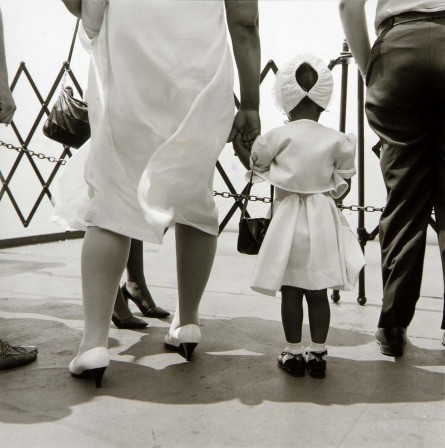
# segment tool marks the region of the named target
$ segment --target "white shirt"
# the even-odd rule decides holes
[[[375,28],[377,32],[381,23],[387,18],[407,12],[435,12],[445,10],[445,0],[378,0],[375,22]]]
[[[330,192],[333,198],[339,197],[347,190],[347,183],[343,180],[352,177],[356,172],[354,163],[356,147],[356,137],[352,134],[345,134],[325,126],[313,120],[302,119],[274,129],[256,139],[251,152],[252,161],[256,159],[254,171],[259,177],[284,190],[297,193],[309,194]]]

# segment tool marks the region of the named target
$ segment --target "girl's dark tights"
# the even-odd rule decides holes
[[[330,310],[327,289],[319,290],[306,290],[299,288],[288,286],[282,286],[281,290],[282,296],[281,312],[282,320],[286,341],[290,343],[299,343],[302,339],[303,309],[303,296],[306,296],[307,305],[311,338],[312,342],[322,344],[326,342],[330,321]]]

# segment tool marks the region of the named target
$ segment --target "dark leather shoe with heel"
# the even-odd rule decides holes
[[[112,321],[117,328],[122,329],[139,329],[144,328],[148,326],[148,323],[141,319],[133,315],[127,318],[120,319],[116,312],[113,312],[112,319]]]
[[[150,318],[164,318],[169,316],[170,314],[169,312],[158,306],[151,306],[153,307],[146,306],[142,297],[138,295],[132,295],[128,290],[124,282],[121,289],[125,300],[130,300],[135,303],[135,304],[139,309],[144,316]]]

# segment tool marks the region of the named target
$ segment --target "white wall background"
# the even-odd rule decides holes
[[[67,57],[76,19],[68,13],[60,0],[0,0],[4,23],[9,75],[11,82],[22,60],[24,61],[42,95],[46,96],[63,62]],[[338,56],[342,50],[343,34],[338,14],[338,0],[260,0],[260,28],[262,48],[262,67],[271,59],[279,65],[297,53],[313,53],[328,62]],[[56,225],[49,222],[52,206],[46,197],[28,229],[24,229],[8,198],[4,196],[0,202],[0,239],[62,231]],[[366,134],[366,204],[380,206],[384,205],[385,191],[381,177],[377,159],[370,149],[378,140],[367,127]],[[27,216],[41,189],[27,160],[16,173],[10,187]],[[16,124],[25,136],[31,127],[40,106],[24,77],[22,77],[14,92],[18,109],[14,118]],[[272,74],[263,82],[261,112],[264,132],[281,123],[284,118],[274,107],[270,94]],[[242,187],[245,170],[234,156],[232,149],[228,144],[219,159],[239,191]],[[356,67],[353,62],[350,67],[348,98],[347,131],[357,133],[356,110]],[[337,128],[339,124],[340,80],[341,69],[338,65],[333,71],[336,90],[330,111],[322,115],[321,123]],[[58,157],[62,147],[52,142],[41,134],[42,121],[29,149]],[[88,62],[88,57],[77,41],[71,66],[81,84],[85,84]],[[15,153],[0,147],[0,169],[6,177],[15,158]],[[0,140],[15,144],[19,144],[11,129],[0,126]],[[221,219],[232,204],[231,200],[218,198]],[[376,0],[369,0],[368,5],[369,26],[373,37],[372,24]],[[357,179],[349,196],[345,201],[346,204],[357,204]],[[366,215],[368,229],[372,230],[377,223],[379,213]],[[37,160],[38,167],[48,176],[52,167],[49,162]],[[217,173],[215,179],[215,190],[228,191]],[[345,212],[353,228],[356,227],[357,213]],[[267,186],[257,186],[253,194],[268,195]],[[253,208],[254,214],[266,213],[266,205]],[[230,230],[237,228],[238,212],[229,226]]]

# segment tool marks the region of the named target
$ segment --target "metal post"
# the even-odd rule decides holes
[[[330,63],[330,69],[334,68],[335,64],[341,63],[342,67],[341,84],[340,111],[340,117],[339,128],[340,132],[345,132],[346,126],[347,97],[348,89],[348,73],[350,56],[351,56],[348,45],[346,39],[345,39],[343,43],[342,51],[340,57]],[[331,300],[336,303],[341,299],[339,291],[340,290],[334,289],[331,295]]]
[[[364,154],[364,84],[360,72],[358,72],[358,88],[357,92],[358,96],[358,164],[358,203],[360,207],[363,207],[365,203],[365,187]],[[360,208],[358,212],[358,227],[357,231],[361,248],[364,254],[367,241],[367,233],[365,227],[365,212],[363,208]],[[364,305],[367,301],[365,291],[365,268],[363,268],[359,276],[359,291],[357,301],[360,305]]]
[[[339,128],[340,132],[345,132],[346,126],[346,121],[347,99],[348,74],[349,63],[348,65],[349,59],[345,59],[347,60],[342,61],[342,67],[341,90],[340,115],[340,121]],[[344,40],[343,45],[343,50],[341,54],[345,56],[349,55],[349,48],[346,40]]]

